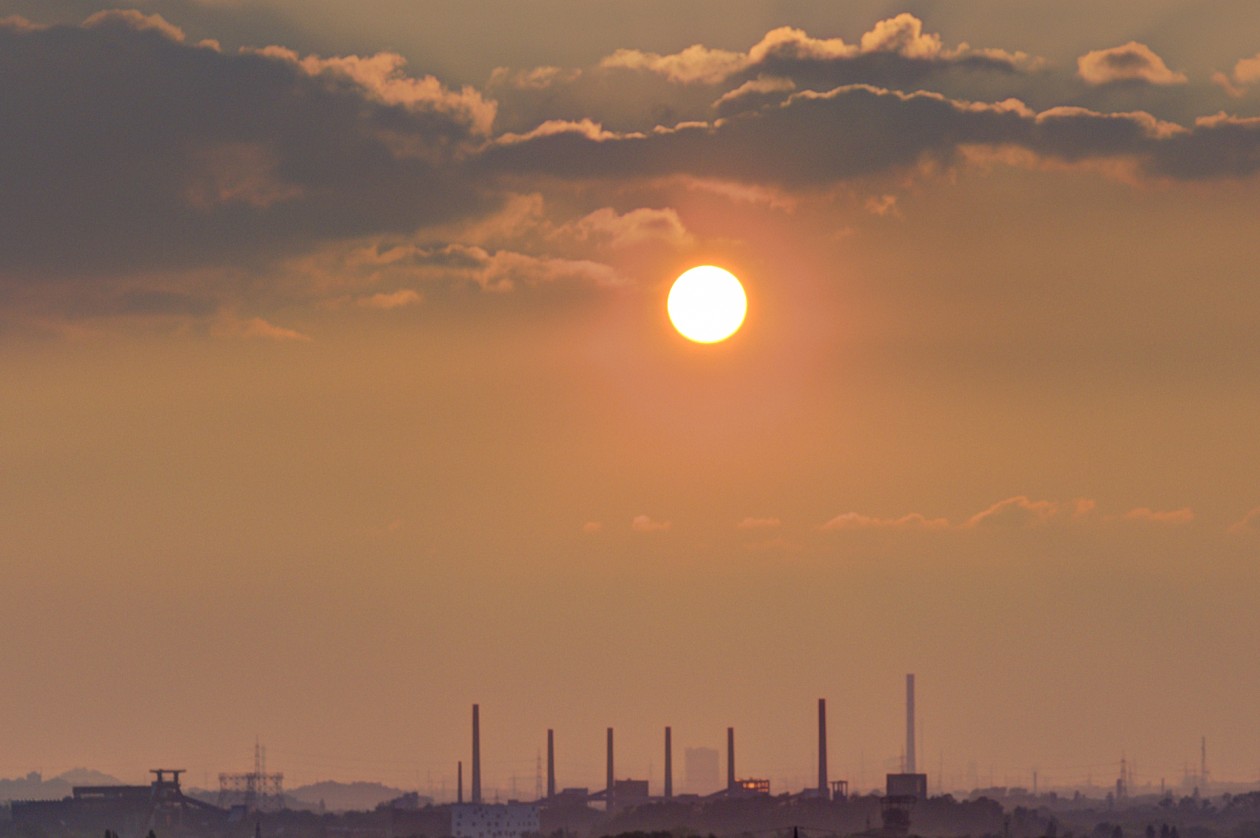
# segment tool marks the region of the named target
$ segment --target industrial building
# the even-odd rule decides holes
[[[182,794],[180,783],[181,769],[151,769],[156,779],[149,785],[74,786],[70,797],[53,801],[14,801],[11,806],[14,824],[31,826],[49,833],[97,833],[106,827],[121,835],[143,835],[152,830],[165,836],[200,833],[220,828],[227,820],[228,811]]]
[[[531,804],[510,803],[506,804],[483,804],[472,803],[450,805],[450,835],[454,838],[519,838],[527,834],[536,834],[540,832],[539,806]]]

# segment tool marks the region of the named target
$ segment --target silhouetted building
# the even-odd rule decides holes
[[[770,796],[770,780],[765,778],[741,778],[736,781],[733,787],[729,790],[732,795],[742,797]]]
[[[903,773],[901,774],[887,774],[886,779],[886,795],[890,797],[912,797],[919,801],[927,798],[927,778],[925,774],[911,773]]]
[[[927,798],[927,775],[915,773],[902,773],[886,775],[886,795],[881,801],[881,810],[884,832],[891,836],[902,836],[908,834],[910,822],[910,813],[917,802]]]
[[[143,834],[150,829],[172,833],[206,830],[226,822],[227,812],[215,806],[183,795],[178,778],[184,769],[154,769],[155,781],[146,787],[121,785],[73,787],[71,796],[58,801],[15,801],[11,804],[12,818],[15,824],[32,826],[53,833],[76,832],[100,834],[107,829],[120,834]]]
[[[623,780],[615,780],[613,788],[613,798],[616,808],[625,809],[645,804],[650,801],[649,792],[649,785],[647,780],[640,780],[627,779]]]
[[[458,804],[450,806],[451,817],[450,834],[454,838],[519,838],[524,835],[540,833],[539,807],[531,804],[510,803],[506,804]]]

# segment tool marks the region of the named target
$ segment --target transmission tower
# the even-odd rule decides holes
[[[218,802],[220,808],[244,807],[247,812],[273,812],[285,809],[283,794],[283,773],[267,773],[265,748],[256,742],[254,756],[254,771],[247,773],[220,773],[219,778],[220,788]]]

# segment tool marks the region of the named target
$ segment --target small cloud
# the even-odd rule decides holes
[[[776,528],[781,525],[781,520],[776,517],[766,517],[762,518],[752,517],[746,517],[736,524],[736,528],[742,530],[750,530]]]
[[[558,83],[572,83],[582,74],[580,69],[567,69],[554,66],[540,66],[535,68],[514,71],[507,67],[496,67],[492,72],[487,86],[523,90],[544,90]]]
[[[1060,503],[1049,501],[1033,501],[1025,496],[1016,496],[998,502],[970,518],[962,527],[967,528],[974,528],[983,526],[1022,527],[1043,525],[1058,516],[1061,511]]]
[[[657,521],[646,515],[638,515],[631,521],[631,528],[637,532],[656,532],[668,530],[671,526],[671,522],[667,521]]]
[[[847,512],[834,517],[821,526],[821,530],[828,531],[862,529],[917,529],[938,530],[950,528],[946,518],[929,518],[919,513],[911,513],[895,518],[882,518],[854,512]]]
[[[411,289],[401,289],[390,293],[382,292],[358,298],[355,304],[361,307],[386,310],[399,308],[420,303],[423,298],[419,293]]]
[[[21,16],[15,15],[0,18],[0,29],[7,29],[14,32],[21,33],[29,33],[44,30],[48,28],[46,25],[35,23]]]
[[[646,71],[664,75],[670,82],[680,84],[702,83],[707,84],[716,84],[747,66],[749,59],[746,54],[719,49],[712,49],[696,43],[676,54],[664,55],[632,49],[620,49],[601,60],[599,67]]]
[[[1239,520],[1232,524],[1227,528],[1227,532],[1233,535],[1244,536],[1250,536],[1260,532],[1260,505],[1249,511]]]
[[[943,52],[942,43],[939,35],[923,32],[921,20],[911,14],[902,12],[895,17],[878,22],[873,29],[861,37],[861,49],[863,53],[880,52],[889,52],[912,58],[926,59],[938,57]]]
[[[1235,65],[1231,76],[1217,71],[1212,75],[1211,81],[1221,87],[1231,97],[1240,98],[1246,94],[1248,86],[1260,81],[1260,53],[1252,57],[1239,60]]]
[[[637,208],[622,214],[607,206],[594,211],[572,223],[564,225],[555,231],[557,236],[571,235],[580,241],[592,241],[605,242],[613,248],[623,248],[651,241],[657,241],[677,246],[690,244],[693,240],[675,209],[669,207],[659,208]]]
[[[1087,83],[1094,86],[1118,82],[1143,82],[1155,85],[1166,85],[1185,84],[1188,80],[1185,74],[1171,71],[1162,59],[1147,46],[1134,40],[1121,46],[1089,52],[1078,58],[1078,75]]]
[[[1194,512],[1188,507],[1175,510],[1158,511],[1145,507],[1139,507],[1131,510],[1123,516],[1125,520],[1169,524],[1184,524],[1192,522],[1195,518]]]
[[[312,341],[311,337],[295,330],[275,325],[260,317],[241,320],[229,315],[223,315],[213,326],[212,333],[220,337],[229,337],[278,341]]]
[[[1240,60],[1235,65],[1233,73],[1235,81],[1241,84],[1250,84],[1260,81],[1260,52],[1252,57]]]
[[[867,198],[864,205],[866,210],[875,215],[882,217],[889,216],[896,217],[900,217],[900,213],[896,208],[897,196],[890,194],[885,194],[878,196],[871,196]]]
[[[600,532],[603,527],[602,522],[594,521],[587,521],[582,525],[581,530],[583,533],[590,534],[595,534]]]

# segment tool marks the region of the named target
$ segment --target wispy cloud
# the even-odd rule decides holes
[[[1129,511],[1123,515],[1124,520],[1164,524],[1186,524],[1195,521],[1195,513],[1188,507],[1172,510],[1155,510],[1145,507],[1139,507]]]
[[[666,531],[670,529],[672,525],[670,521],[664,521],[656,520],[645,514],[641,514],[633,518],[631,522],[631,527],[634,531],[646,533]]]
[[[393,292],[381,292],[358,298],[355,302],[360,307],[388,310],[419,304],[423,299],[421,294],[411,289],[400,289]]]
[[[240,319],[230,315],[222,315],[216,322],[212,331],[216,336],[266,340],[281,342],[310,342],[311,337],[293,329],[274,324],[260,317]]]
[[[908,529],[931,530],[945,529],[949,527],[948,519],[941,518],[929,518],[919,513],[911,513],[896,517],[877,517],[854,512],[846,512],[834,517],[823,524],[820,529],[827,531],[873,529]]]
[[[1260,533],[1260,505],[1249,511],[1240,519],[1229,526],[1227,531],[1231,534],[1241,536],[1249,536]]]

